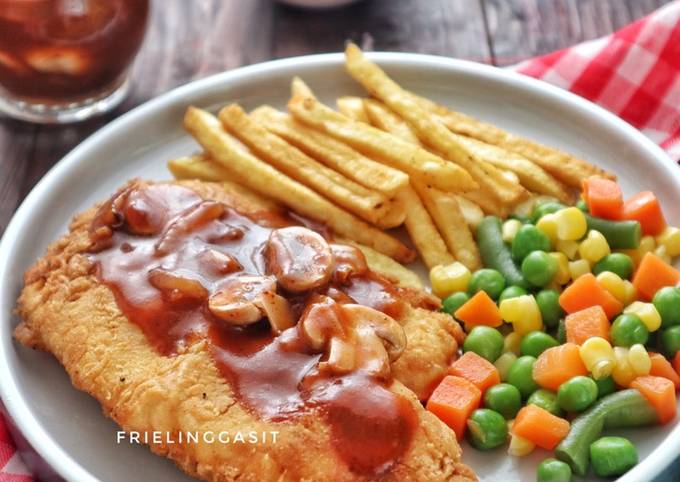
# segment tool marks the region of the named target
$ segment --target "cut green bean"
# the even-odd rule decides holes
[[[502,224],[499,218],[492,216],[486,216],[478,225],[476,231],[476,237],[482,261],[485,267],[494,269],[501,273],[509,286],[515,285],[524,288],[528,288],[528,283],[524,278],[521,271],[514,262],[510,250],[503,240],[502,235]]]
[[[586,214],[587,225],[589,230],[595,230],[601,233],[606,239],[608,244],[611,249],[634,249],[639,247],[641,238],[641,227],[639,222],[635,221],[614,221],[596,217]]]

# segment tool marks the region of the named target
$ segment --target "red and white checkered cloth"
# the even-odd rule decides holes
[[[598,104],[626,120],[664,148],[674,160],[680,161],[680,0],[676,0],[646,17],[606,37],[587,42],[540,57],[525,61],[514,67],[518,72],[535,77],[569,90]],[[17,452],[0,413],[0,482],[32,482],[30,475]]]
[[[514,67],[519,72],[545,81],[571,91],[596,103],[622,118],[640,130],[667,151],[673,160],[680,161],[680,1],[675,1],[644,18],[606,37],[586,42],[540,57],[525,61]]]

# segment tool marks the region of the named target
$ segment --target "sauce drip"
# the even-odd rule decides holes
[[[253,219],[221,204],[204,200],[191,189],[171,184],[133,185],[115,195],[100,210],[91,227],[93,247],[90,257],[94,263],[96,276],[111,289],[121,310],[133,322],[139,326],[156,349],[165,356],[173,356],[197,341],[207,339],[216,364],[242,404],[264,419],[278,422],[314,412],[323,416],[330,429],[332,441],[337,453],[350,469],[358,473],[383,474],[408,450],[417,422],[416,413],[408,400],[388,390],[389,383],[359,371],[337,376],[320,371],[318,366],[324,355],[310,348],[296,325],[275,336],[267,319],[244,326],[232,326],[213,316],[202,293],[213,294],[237,275],[269,275],[266,252],[267,242],[273,230],[293,224],[293,217],[274,215]],[[288,299],[296,321],[311,303],[325,295],[340,303],[359,303],[398,317],[403,307],[399,288],[367,268],[363,259],[352,268],[351,248],[333,245],[335,271],[329,282],[308,292],[287,293],[277,288],[277,293]],[[151,272],[179,278],[187,288],[180,290],[167,289],[152,280]],[[216,263],[215,259],[230,259],[228,263]]]

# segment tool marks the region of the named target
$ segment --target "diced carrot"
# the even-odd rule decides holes
[[[610,324],[606,314],[600,305],[597,305],[572,313],[566,316],[565,320],[566,338],[568,342],[579,345],[583,344],[586,340],[592,337],[600,337],[609,340]]]
[[[676,390],[680,389],[680,375],[675,370],[669,361],[662,355],[658,353],[649,353],[651,364],[649,375],[665,378],[673,382]]]
[[[465,353],[449,367],[448,374],[464,378],[472,383],[483,392],[489,387],[500,383],[500,376],[495,366],[484,358],[471,351]]]
[[[539,356],[534,365],[532,375],[535,382],[541,387],[556,391],[562,383],[576,376],[589,374],[580,356],[580,350],[578,345],[569,342],[556,347],[552,347],[546,350]]]
[[[641,228],[644,235],[650,235],[654,236],[660,234],[666,226],[666,222],[659,202],[655,195],[650,191],[645,191],[637,194],[624,202],[622,212],[623,219],[630,220],[634,220],[640,222]]]
[[[469,331],[472,327],[481,325],[495,327],[502,325],[502,318],[498,307],[495,302],[491,299],[485,291],[479,291],[459,308],[455,311],[454,316],[465,323],[465,327]]]
[[[570,429],[570,423],[566,420],[556,416],[544,409],[534,404],[530,404],[523,407],[518,413],[513,423],[511,431],[515,434],[529,440],[538,446],[547,450],[553,450],[567,435]]]
[[[648,400],[654,407],[659,415],[660,423],[666,423],[675,417],[677,409],[675,388],[672,382],[666,378],[646,375],[636,378],[629,387],[638,389]]]
[[[616,299],[613,295],[603,288],[592,273],[587,273],[577,278],[574,282],[563,291],[559,299],[559,303],[564,310],[568,313],[573,313],[594,306],[598,305],[602,307],[608,319],[610,319],[621,312],[623,308],[622,303]]]
[[[620,186],[614,181],[607,179],[596,177],[591,177],[582,181],[583,196],[589,211],[594,216],[615,220],[621,218],[623,205],[623,198]]]
[[[677,286],[680,282],[680,272],[676,269],[654,254],[649,252],[644,255],[640,264],[633,277],[633,285],[636,287],[638,294],[647,300],[651,300],[658,290],[666,286]]]
[[[481,399],[481,391],[473,384],[464,378],[456,376],[446,376],[440,383],[434,391],[426,404],[426,408],[451,428],[456,434],[458,439],[462,439],[466,428],[467,420],[473,411],[479,406]]]

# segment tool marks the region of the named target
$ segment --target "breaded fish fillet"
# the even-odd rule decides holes
[[[205,440],[168,443],[166,439],[148,441],[153,452],[171,458],[186,473],[207,480],[225,481],[362,480],[421,480],[436,481],[475,480],[472,470],[460,462],[460,448],[452,431],[422,407],[417,396],[424,398],[443,375],[461,336],[460,328],[451,318],[422,308],[410,307],[400,320],[407,338],[407,348],[392,368],[395,379],[388,387],[389,391],[400,395],[412,415],[410,440],[398,460],[372,472],[361,470],[362,460],[355,462],[338,443],[339,434],[336,427],[314,410],[308,410],[292,418],[274,420],[258,415],[238,397],[234,386],[217,367],[207,339],[199,339],[170,356],[158,352],[141,329],[124,315],[112,291],[93,274],[92,260],[86,255],[91,246],[90,228],[99,208],[95,207],[73,218],[69,233],[51,245],[47,254],[25,273],[25,286],[18,301],[18,311],[22,320],[14,335],[23,345],[51,352],[67,370],[75,387],[90,394],[100,402],[105,413],[128,432],[201,433],[277,433],[275,442],[271,439],[254,443],[209,443]],[[278,207],[232,184],[182,182],[204,199],[219,201],[248,216],[270,213]],[[359,430],[350,432],[361,443],[361,429],[351,425],[342,425],[341,430]],[[381,407],[366,407],[378,411]]]

